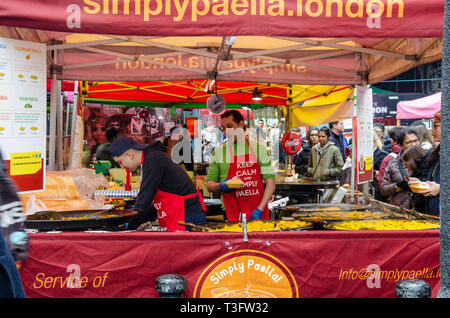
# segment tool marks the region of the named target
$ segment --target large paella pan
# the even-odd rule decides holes
[[[130,221],[137,212],[133,210],[114,210],[110,211],[100,210],[80,210],[78,211],[63,211],[59,212],[53,211],[46,211],[38,212],[32,215],[27,216],[25,223],[25,228],[43,231],[75,231],[101,229],[109,229],[119,227]]]

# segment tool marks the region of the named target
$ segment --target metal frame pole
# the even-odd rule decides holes
[[[51,89],[50,106],[49,129],[49,148],[48,171],[55,171],[55,161],[56,155],[55,157],[56,141],[56,120],[58,99],[57,92],[58,88],[57,87],[57,75],[55,70],[52,70]]]
[[[440,290],[437,297],[444,298],[450,298],[450,160],[441,160],[441,164],[440,205],[440,264],[441,271]],[[441,84],[442,88],[441,105],[441,158],[448,158],[450,155],[450,89],[449,85],[450,83],[450,0],[445,0],[443,38],[442,65],[442,77]]]
[[[78,81],[74,81],[74,95],[72,107],[72,118],[70,138],[70,153],[69,166],[71,166],[73,161],[74,149],[75,138],[76,130],[76,123],[78,107]]]

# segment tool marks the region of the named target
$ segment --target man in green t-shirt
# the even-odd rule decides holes
[[[222,192],[222,195],[228,221],[239,221],[243,213],[251,220],[261,219],[266,220],[270,219],[270,215],[266,204],[271,200],[275,189],[274,172],[269,155],[265,146],[254,141],[250,141],[244,130],[245,123],[241,113],[235,110],[230,110],[221,115],[221,125],[227,138],[225,143],[217,147],[212,154],[208,174],[206,178],[208,191],[213,192]],[[237,189],[229,188],[226,183],[229,179],[239,177],[243,182],[242,187]]]

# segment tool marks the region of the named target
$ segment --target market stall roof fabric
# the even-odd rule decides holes
[[[421,98],[413,100],[405,101],[401,101],[397,103],[397,119],[414,119],[433,118],[436,111],[441,110],[441,92]]]
[[[295,104],[292,108],[292,127],[317,125],[342,120],[353,117],[354,111],[354,89],[347,86],[339,87],[333,90],[327,89],[327,86],[322,86],[322,94],[311,97]]]
[[[354,91],[350,85],[296,85],[261,83],[237,82],[218,82],[217,87],[217,93],[222,95],[226,99],[227,109],[247,107],[251,109],[256,109],[261,107],[274,106],[280,107],[287,114],[286,106],[293,105],[292,121],[294,126],[303,126],[316,125],[353,117]],[[81,93],[85,102],[110,105],[156,107],[206,108],[206,99],[215,92],[207,90],[211,88],[207,80],[203,81],[151,82],[85,82]],[[262,100],[257,102],[252,100],[252,95],[255,88],[262,93]],[[247,112],[243,111],[243,116],[247,118]]]
[[[238,6],[226,1],[145,1],[55,0],[51,1],[17,0],[0,3],[0,36],[47,43],[49,72],[56,71],[59,80],[123,81],[168,81],[216,79],[222,81],[239,81],[265,83],[348,85],[374,83],[390,78],[416,66],[438,60],[442,57],[443,0],[390,0],[368,1],[337,0],[297,1],[245,1]],[[372,6],[376,2],[378,11]]]
[[[228,104],[247,104],[253,107],[272,105],[287,105],[301,103],[305,106],[332,103],[345,100],[350,85],[297,85],[266,83],[219,81],[214,82],[205,80],[187,81],[130,82],[101,82],[89,81],[83,93],[87,101],[100,100],[120,101],[125,100],[136,102],[143,101],[153,101],[166,102],[170,106],[170,102],[191,104],[195,107],[205,107],[206,99],[216,92],[224,97]],[[262,101],[251,100],[255,89],[261,93]]]
[[[269,36],[314,37],[325,35],[329,37],[383,38],[394,37],[441,37],[444,8],[444,0],[381,0],[375,1],[333,0],[298,1],[288,0],[281,1],[259,0],[244,1],[192,0],[172,0],[158,1],[140,0],[128,1],[106,0],[16,0],[2,2],[0,6],[0,24],[28,28],[55,31],[100,34],[151,36],[165,36],[169,35],[182,36],[237,36],[250,35]]]

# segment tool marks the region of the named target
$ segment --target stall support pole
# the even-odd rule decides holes
[[[69,166],[71,166],[73,162],[75,140],[76,128],[77,117],[78,105],[78,81],[74,81],[74,95],[72,107],[72,112],[70,140],[70,149],[69,147],[70,153]]]
[[[49,130],[49,148],[48,167],[48,171],[55,171],[55,165],[56,133],[56,121],[58,98],[57,91],[58,91],[56,74],[56,70],[52,68],[51,90],[50,107]],[[56,52],[55,54],[55,65],[56,63]]]
[[[247,123],[249,130],[251,128],[250,123],[250,109],[247,108]]]
[[[61,94],[61,81],[57,80],[57,105],[56,103],[57,108],[57,119],[56,123],[57,131],[57,139],[56,152],[55,150],[56,156],[56,162],[55,166],[57,171],[63,171],[63,145],[64,135],[63,122],[64,118],[63,113],[63,98]]]
[[[441,150],[441,164],[440,205],[440,265],[441,271],[440,290],[437,297],[444,298],[450,298],[450,161],[443,158],[450,158],[450,66],[450,1],[445,1],[443,35],[442,64],[442,76],[441,85],[442,89],[441,104]]]
[[[289,88],[287,98],[288,96],[287,103],[287,110],[285,128],[285,133],[291,132],[293,126],[292,119],[292,109],[293,105],[292,100],[292,89],[290,89]],[[292,164],[291,160],[291,156],[285,154],[285,161],[286,169],[289,176],[291,173]],[[291,87],[291,85],[288,86]]]
[[[355,185],[355,179],[357,175],[356,172],[357,171],[356,166],[356,157],[357,135],[357,118],[356,120],[357,113],[356,108],[356,104],[354,104],[354,108],[352,122],[352,156],[351,161],[352,159],[351,168],[351,194],[350,198],[352,203],[354,202],[355,196],[355,189],[357,185],[356,183]],[[358,96],[355,97],[358,98]]]

